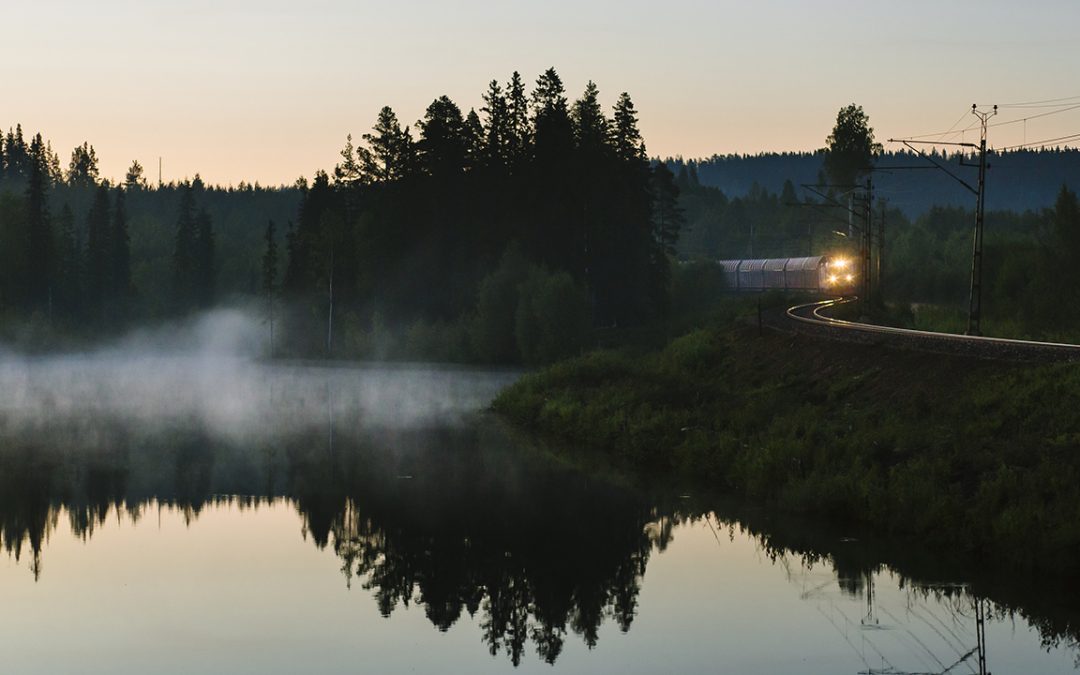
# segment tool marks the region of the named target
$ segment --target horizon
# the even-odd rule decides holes
[[[629,91],[641,116],[641,127],[650,157],[699,158],[720,155],[813,151],[822,148],[840,107],[853,102],[865,108],[879,140],[966,128],[972,102],[988,105],[1080,97],[1068,74],[1080,63],[1068,29],[1080,15],[1080,7],[1058,0],[1018,11],[1002,2],[909,5],[910,14],[934,7],[931,19],[918,19],[919,34],[890,9],[835,1],[808,8],[787,0],[752,7],[694,2],[665,15],[645,3],[548,4],[541,15],[519,3],[509,6],[475,0],[453,8],[422,0],[400,10],[328,0],[297,9],[282,2],[237,2],[224,9],[204,1],[183,7],[113,0],[90,7],[68,0],[54,0],[8,11],[6,20],[22,29],[0,46],[8,101],[0,125],[43,133],[66,166],[72,148],[86,141],[95,146],[103,176],[118,180],[136,159],[155,180],[160,156],[164,183],[200,176],[210,185],[288,185],[321,169],[332,169],[349,133],[356,139],[370,129],[381,106],[390,105],[404,124],[414,124],[431,100],[445,93],[465,111],[482,106],[480,96],[492,78],[505,82],[516,69],[530,88],[541,71],[553,66],[563,78],[569,99],[576,99],[590,79],[597,83],[607,112],[620,92]],[[1003,108],[997,122],[1016,122],[991,130],[990,145],[998,148],[1080,132],[1080,110],[1058,107],[1059,114],[1036,118],[1045,108]]]

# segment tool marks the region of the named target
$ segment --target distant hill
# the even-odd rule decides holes
[[[1052,207],[1062,183],[1074,189],[1080,187],[1080,149],[1023,150],[992,154],[987,181],[986,209],[1022,211]],[[683,165],[695,170],[700,184],[719,188],[730,198],[748,195],[755,184],[770,192],[780,194],[785,180],[791,180],[802,197],[809,196],[798,187],[805,183],[818,183],[821,179],[823,151],[810,153],[774,153],[755,155],[718,155],[698,160],[668,159],[669,167],[677,174]],[[874,178],[876,194],[912,218],[935,206],[973,207],[974,197],[944,172],[934,168],[888,170],[888,167],[933,167],[925,158],[906,152],[888,152],[879,158]],[[977,169],[959,166],[960,155],[934,155],[935,159],[945,164],[955,173],[972,185],[977,181]]]

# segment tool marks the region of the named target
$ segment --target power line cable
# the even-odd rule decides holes
[[[1080,139],[1080,133],[1075,133],[1070,135],[1038,141],[999,148],[995,149],[999,152],[1027,148],[1044,147],[1049,144],[1057,142]]]
[[[1046,112],[1027,116],[1027,117],[993,123],[986,126],[989,128],[993,128],[1025,122],[1031,120],[1079,109],[1080,109],[1080,103],[1070,103],[1063,107]],[[897,137],[896,140],[901,141],[945,136],[951,134],[962,133],[977,128],[981,123],[976,123],[961,130],[954,131],[950,130],[945,132],[918,135],[903,137]]]
[[[1070,101],[1080,99],[1080,95],[1072,96],[1034,101],[1030,101],[1000,104],[999,107],[1022,107],[1054,103],[1066,101]]]
[[[960,122],[968,116],[969,112],[965,110],[965,111],[950,127],[947,131],[935,133],[924,134],[906,137],[904,138],[910,139],[929,138],[927,137],[943,136],[951,133]]]
[[[1013,120],[1004,121],[987,125],[988,127],[998,127],[1027,121],[1074,110],[1080,109],[1080,103],[1078,103],[1067,107],[1051,111]]]

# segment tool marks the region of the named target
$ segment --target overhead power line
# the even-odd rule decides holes
[[[1066,107],[1022,118],[990,124],[987,127],[999,127],[1024,122],[1031,120],[1066,112],[1073,110],[1080,109],[1080,103]]]
[[[1065,136],[1026,143],[995,149],[998,151],[1005,151],[1026,148],[1040,148],[1052,143],[1080,139],[1080,133],[1076,133]]]
[[[999,107],[1025,107],[1039,105],[1056,103],[1076,100],[1080,100],[1080,95],[1072,96],[1050,99],[999,104]]]
[[[1080,103],[1072,103],[1060,108],[1042,113],[1031,115],[1025,117],[988,124],[988,128],[993,128],[1026,122],[1030,120],[1037,119],[1070,111],[1080,109]],[[963,129],[954,131],[956,123],[947,131],[943,132],[902,137],[897,137],[897,141],[922,139],[934,137],[940,137],[969,131],[980,127],[981,123],[977,122]]]

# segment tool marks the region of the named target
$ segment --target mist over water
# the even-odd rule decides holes
[[[179,324],[138,331],[94,351],[44,356],[0,354],[0,551],[0,582],[7,612],[0,611],[0,633],[11,639],[13,672],[97,671],[102,672],[348,672],[362,661],[380,671],[550,672],[553,665],[571,672],[706,672],[723,663],[733,672],[858,672],[911,663],[936,673],[971,647],[969,607],[984,593],[964,583],[943,594],[919,590],[923,583],[968,576],[921,562],[918,552],[847,539],[751,511],[723,515],[708,498],[645,492],[551,459],[541,443],[478,413],[517,372],[424,364],[350,364],[265,360],[266,329],[253,314],[225,309]],[[992,656],[1003,672],[1072,672],[1080,622],[1030,590],[1013,602],[1010,588],[986,583],[991,622]],[[800,644],[777,650],[771,632],[805,636]],[[925,627],[909,614],[913,605],[930,620],[948,622]],[[913,572],[892,574],[882,563],[886,558]],[[294,646],[317,645],[309,662]],[[875,613],[871,630],[862,614],[868,605]],[[137,615],[136,625],[112,619]]]
[[[267,330],[254,316],[239,310],[217,310],[183,323],[136,331],[107,346],[89,352],[42,356],[0,353],[0,423],[5,433],[35,432],[52,425],[96,424],[105,419],[152,425],[184,424],[235,439],[261,437],[318,426],[404,427],[455,424],[486,406],[499,390],[516,378],[516,372],[401,364],[394,365],[272,362],[264,360]]]

